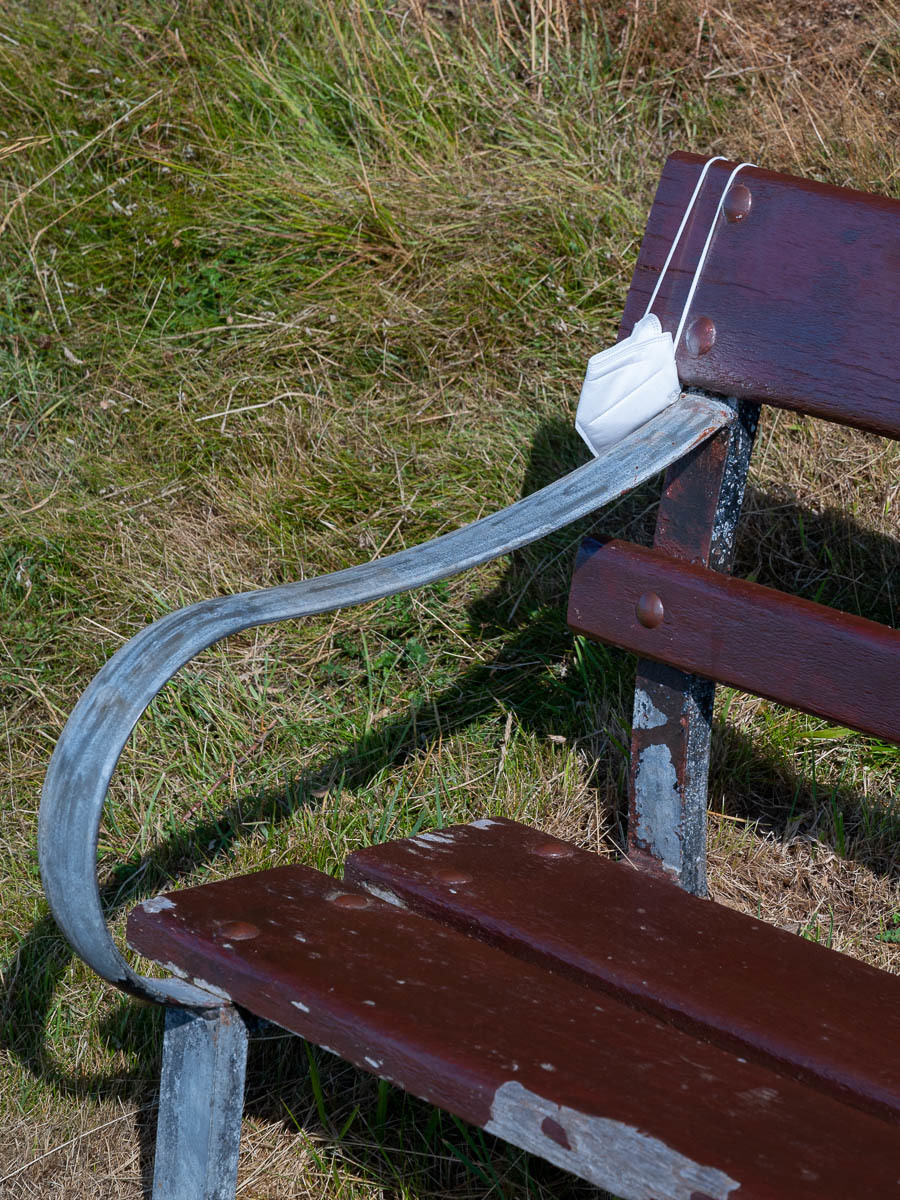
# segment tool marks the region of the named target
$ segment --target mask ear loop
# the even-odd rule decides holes
[[[747,167],[752,167],[757,165],[751,162],[745,162],[738,165],[730,174],[725,184],[718,202],[703,249],[698,262],[673,341],[673,350],[676,350],[700,279],[702,270],[712,243],[724,202],[734,180],[740,171]]]
[[[696,185],[684,212],[682,219],[671,245],[643,316],[649,315],[663,280],[665,276],[700,192],[706,176],[712,164],[718,161],[725,161],[724,156],[716,156],[707,160],[702,169]]]
[[[750,162],[745,162],[738,165],[731,173],[723,189],[713,217],[707,237],[697,265],[673,340],[673,353],[677,348],[690,307],[698,285],[702,269],[707,257],[716,229],[724,201],[735,178],[742,169],[757,165]],[[714,156],[705,163],[686,208],[644,313],[645,318],[650,312],[701,190],[707,173],[714,162],[725,161],[724,156]]]

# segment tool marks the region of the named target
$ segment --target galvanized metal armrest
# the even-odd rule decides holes
[[[598,509],[678,459],[734,417],[726,404],[697,395],[689,395],[606,453],[545,488],[499,512],[429,542],[379,560],[306,581],[197,603],[164,617],[140,632],[106,663],[77,703],[54,751],[44,785],[39,822],[39,857],[44,886],[54,917],[75,950],[98,974],[125,991],[157,1003],[217,1007],[222,999],[182,980],[145,978],[134,972],[113,942],[104,919],[96,873],[99,826],[110,780],[123,748],[142,713],[171,677],[194,656],[224,637],[253,627],[368,602],[442,579],[515,550]]]

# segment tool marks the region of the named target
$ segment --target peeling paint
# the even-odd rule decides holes
[[[204,979],[200,979],[187,973],[184,967],[177,966],[172,962],[160,962],[160,966],[165,968],[180,979],[186,979],[188,983],[192,983],[197,988],[201,988],[219,1000],[223,1000],[232,1003],[232,999],[224,989],[216,988],[215,984],[209,983]]]
[[[469,828],[486,829],[501,823],[501,822],[491,819],[484,818],[469,823]]]
[[[374,884],[367,880],[361,880],[360,883],[363,889],[375,897],[387,903],[399,908],[406,908],[407,906],[396,894]]]
[[[486,1130],[628,1200],[691,1200],[699,1194],[714,1200],[725,1200],[741,1185],[718,1168],[697,1163],[653,1137],[623,1122],[582,1113],[535,1094],[513,1080],[500,1085],[494,1096]],[[556,1136],[547,1136],[549,1128]]]
[[[634,725],[642,729],[652,729],[665,725],[667,721],[666,715],[655,706],[648,693],[642,689],[638,688],[635,693],[634,704]]]
[[[676,773],[669,748],[664,744],[651,744],[640,751],[634,785],[643,799],[637,822],[637,837],[664,866],[680,875],[683,863],[683,850],[681,836],[682,809]]]
[[[161,895],[142,902],[140,906],[144,911],[151,914],[155,914],[168,909],[174,909],[176,906],[174,902],[166,896]]]
[[[225,990],[198,977],[191,977],[191,981],[198,987],[206,991],[219,998],[231,1003],[232,999],[231,995]]]

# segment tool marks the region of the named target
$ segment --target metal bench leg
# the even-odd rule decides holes
[[[234,1007],[200,1011],[170,1007],[166,1012],[152,1200],[234,1200],[236,1185],[249,1032],[243,1019]]]
[[[638,661],[632,740],[629,818],[629,857],[640,866],[659,864],[685,889],[701,896],[707,894],[706,865],[707,777],[715,684],[658,662]],[[659,511],[654,546],[670,555],[727,572],[730,568],[736,524],[740,512],[760,406],[746,401],[728,401],[737,409],[738,421],[668,469]]]

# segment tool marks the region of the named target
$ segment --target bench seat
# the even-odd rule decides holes
[[[193,981],[429,1101],[630,1200],[887,1197],[900,1190],[900,1147],[896,1038],[900,981],[647,876],[508,821],[480,821],[373,848],[352,855],[342,882],[303,866],[289,866],[157,897],[133,911],[127,931],[132,947]],[[837,1028],[843,1016],[860,1035],[850,1051]]]

